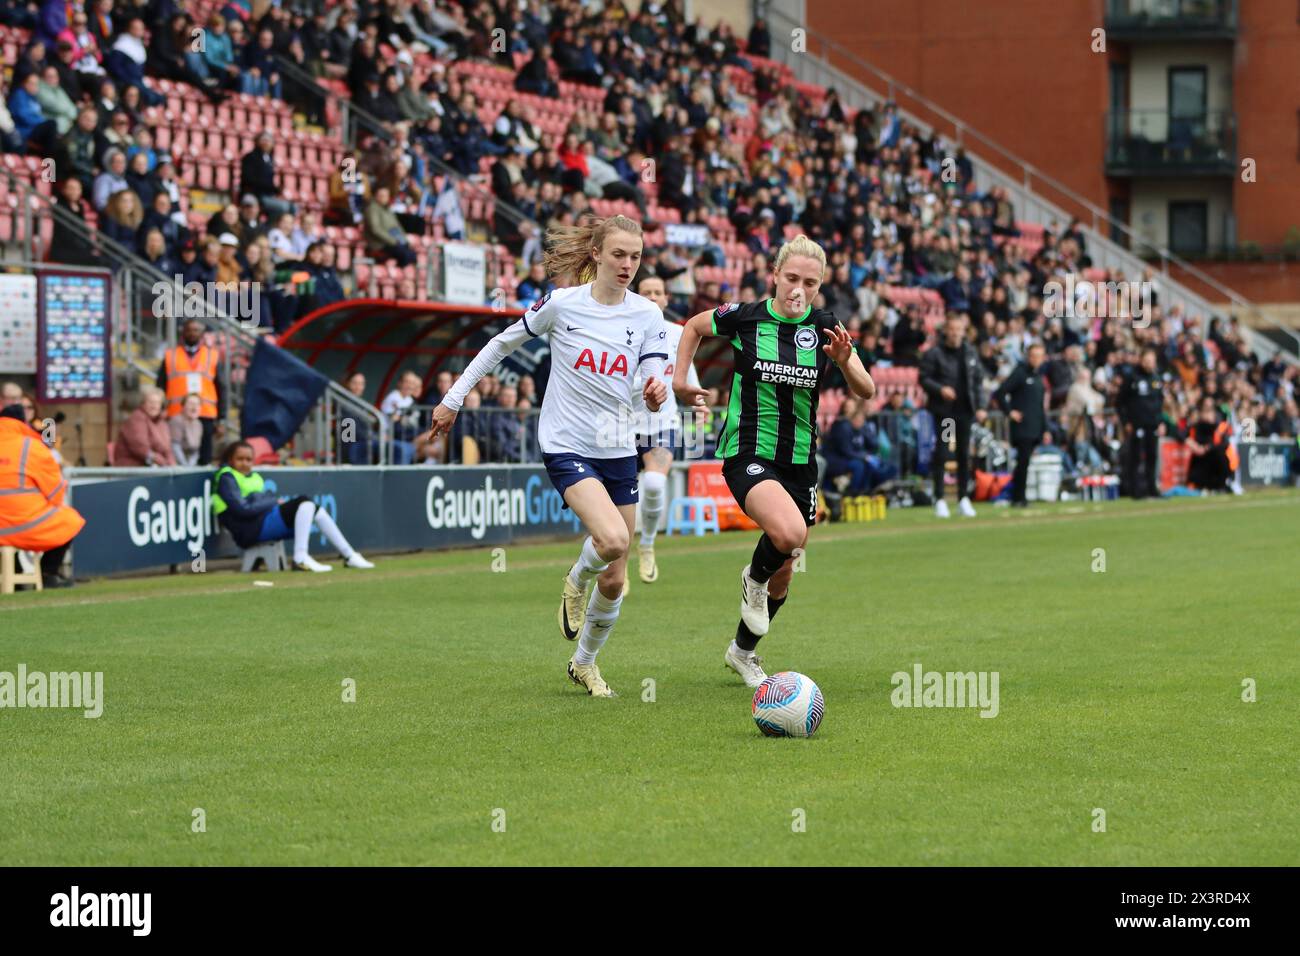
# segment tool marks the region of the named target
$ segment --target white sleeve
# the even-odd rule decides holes
[[[526,341],[534,336],[526,324],[525,319],[521,318],[490,340],[472,361],[442,400],[441,404],[452,411],[458,412],[470,390],[505,358]]]
[[[638,361],[642,382],[653,378],[664,380],[664,370],[670,359],[668,352],[666,323],[660,311],[656,307],[655,314],[647,323],[647,328],[642,343]]]
[[[553,289],[550,293],[545,294],[528,308],[521,320],[524,324],[528,334],[535,337],[545,335],[553,331],[559,312],[559,303],[570,290]]]

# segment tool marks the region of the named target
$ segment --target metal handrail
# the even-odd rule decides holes
[[[788,26],[803,30],[807,38],[820,44],[823,50],[819,58],[824,68],[838,77],[837,88],[844,86],[857,87],[864,99],[877,103],[882,101],[896,103],[897,93],[902,92],[926,110],[950,124],[957,142],[961,145],[966,137],[973,138],[1007,163],[1021,175],[1024,191],[1033,193],[1033,180],[1049,187],[1089,214],[1092,219],[1091,231],[1096,238],[1110,242],[1099,230],[1098,224],[1102,223],[1126,236],[1135,247],[1149,250],[1160,259],[1163,273],[1168,279],[1169,265],[1174,265],[1223,296],[1239,308],[1251,311],[1273,328],[1294,340],[1296,351],[1300,355],[1300,334],[1265,315],[1240,294],[1166,248],[1146,241],[1125,224],[1113,219],[1107,212],[1053,177],[1043,172],[912,88],[831,39],[793,19],[766,0],[763,15],[769,20],[778,19]],[[874,76],[886,86],[887,93],[885,97],[835,67],[826,51],[830,51]],[[780,51],[787,58],[780,61],[793,68],[803,66],[800,58],[780,45],[774,45],[773,52]],[[934,125],[899,107],[900,114],[919,128],[934,131]],[[1053,203],[1055,210],[1064,219],[1071,218],[1070,214]],[[972,160],[996,171],[988,161],[972,156]],[[1218,315],[1219,311],[1206,302],[1207,313]],[[1187,290],[1187,295],[1205,301]],[[1130,252],[1138,264],[1142,259]]]
[[[88,247],[108,252],[107,260],[125,274],[124,294],[132,296],[135,279],[143,279],[151,289],[161,282],[173,283],[176,277],[167,275],[139,255],[97,230],[93,230],[81,219],[36,191],[29,183],[14,176],[9,169],[0,165],[0,172],[6,177],[9,187],[18,195],[28,200],[22,203],[28,257],[36,263],[42,259],[35,222],[41,212],[80,235]],[[256,344],[257,337],[204,297],[205,320],[250,349]],[[135,340],[136,314],[129,302],[123,329],[113,331],[128,347],[125,357],[135,372],[152,377],[156,370],[141,362],[129,347]],[[353,395],[336,382],[328,381],[327,394],[334,401],[341,402],[363,411],[378,425],[383,420],[379,410]],[[229,349],[222,349],[223,376],[228,396],[231,383]],[[166,316],[168,327],[165,341],[176,342],[176,316],[169,311]],[[389,460],[390,447],[386,443],[381,450],[381,464]]]

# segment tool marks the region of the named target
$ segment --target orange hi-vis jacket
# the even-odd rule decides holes
[[[167,351],[165,359],[167,418],[175,417],[181,413],[185,398],[190,394],[198,394],[201,400],[200,418],[215,419],[218,414],[217,389],[218,355],[216,350],[206,345],[200,345],[192,358],[181,345]]]
[[[86,524],[81,514],[63,503],[68,485],[55,458],[36,431],[17,419],[0,417],[0,544],[28,551],[44,552],[68,544]]]
[[[1221,422],[1214,433],[1214,444],[1223,444],[1227,456],[1229,469],[1234,473],[1240,468],[1240,459],[1237,449],[1232,443],[1232,429],[1228,421]]]

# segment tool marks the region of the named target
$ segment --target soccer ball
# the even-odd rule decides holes
[[[771,675],[756,689],[752,703],[752,717],[764,735],[779,737],[811,737],[821,723],[824,711],[824,698],[818,686],[807,676],[788,671]]]

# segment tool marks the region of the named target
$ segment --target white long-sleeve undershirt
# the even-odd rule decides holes
[[[481,379],[491,372],[500,362],[532,337],[523,320],[519,320],[491,339],[471,362],[440,403],[456,413],[461,409],[465,398]]]

